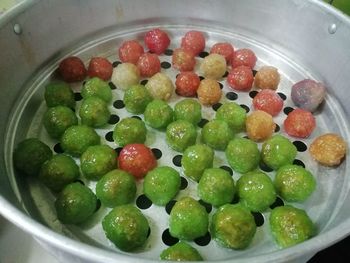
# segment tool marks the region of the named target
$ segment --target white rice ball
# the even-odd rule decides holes
[[[138,68],[134,64],[130,63],[122,63],[117,66],[117,67],[113,69],[113,73],[111,79],[112,83],[118,88],[125,90],[129,88],[131,86],[139,83],[140,79],[140,72]]]
[[[205,78],[213,79],[217,80],[222,78],[226,71],[227,67],[226,61],[224,57],[221,55],[213,53],[207,56],[203,59],[199,69],[202,73]]]
[[[165,101],[169,100],[172,95],[174,91],[174,86],[171,80],[166,74],[162,73],[157,73],[150,78],[145,86],[150,93],[152,97],[156,99],[160,99]]]

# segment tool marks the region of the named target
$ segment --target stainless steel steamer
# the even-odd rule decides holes
[[[202,0],[185,1],[157,0],[142,1],[132,0],[114,0],[94,1],[64,0],[28,1],[21,3],[0,19],[0,79],[1,91],[0,132],[2,140],[0,175],[0,212],[19,227],[30,233],[63,262],[149,262],[157,260],[159,250],[164,244],[153,245],[152,253],[142,251],[132,254],[119,252],[111,246],[93,238],[98,235],[89,231],[89,225],[84,229],[61,226],[55,218],[49,201],[41,201],[46,199],[45,190],[38,191],[34,180],[22,180],[16,176],[11,165],[13,146],[28,135],[45,136],[40,133],[40,113],[43,109],[42,98],[43,91],[42,87],[48,80],[62,57],[71,54],[78,54],[86,63],[92,55],[100,55],[115,59],[118,45],[124,39],[133,37],[140,38],[143,32],[152,27],[162,27],[169,31],[174,41],[173,49],[179,42],[180,36],[189,29],[198,29],[207,33],[208,45],[220,40],[228,40],[239,47],[253,47],[259,58],[259,65],[268,64],[277,67],[283,75],[281,90],[289,96],[288,89],[292,83],[306,77],[314,78],[326,84],[328,95],[322,110],[316,117],[319,122],[318,133],[329,131],[339,133],[349,142],[349,134],[350,94],[348,90],[350,66],[350,19],[322,2],[314,0],[220,0],[216,1]],[[240,252],[224,250],[213,246],[210,260],[222,260],[219,262],[257,262],[304,261],[320,250],[347,236],[350,232],[350,194],[349,163],[346,159],[337,169],[330,169],[317,166],[304,154],[305,160],[316,174],[319,185],[317,192],[305,205],[319,228],[319,234],[310,240],[288,249],[280,250],[275,247],[265,229],[260,231],[255,242],[256,247]],[[166,224],[166,219],[151,216],[156,210],[146,213],[151,219],[156,230],[158,225]],[[247,94],[242,96],[243,101],[249,99]],[[153,235],[161,235],[158,229]]]

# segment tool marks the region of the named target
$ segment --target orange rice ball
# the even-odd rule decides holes
[[[271,115],[263,111],[259,110],[253,112],[247,117],[246,122],[246,131],[249,138],[254,141],[262,141],[268,139],[272,135],[275,130],[276,126]]]
[[[310,146],[309,151],[313,159],[314,159],[321,164],[327,166],[336,166],[340,164],[344,158],[346,154],[346,150],[347,148],[346,143],[343,138],[336,134],[331,133],[327,133],[318,137],[312,142]]]
[[[280,75],[278,72],[277,68],[270,66],[264,66],[256,73],[254,83],[255,87],[261,89],[269,89],[276,90],[279,84],[280,80]]]
[[[221,98],[222,95],[222,91],[219,84],[216,80],[212,79],[203,79],[200,83],[200,84],[197,91],[198,98],[201,104],[206,105],[213,105],[219,102]]]

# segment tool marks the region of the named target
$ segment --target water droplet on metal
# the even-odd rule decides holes
[[[20,25],[19,24],[15,24],[13,27],[14,33],[18,35],[20,35],[22,33],[22,29]]]
[[[333,24],[330,24],[328,28],[328,32],[331,34],[334,34],[337,30],[337,26],[334,22]]]

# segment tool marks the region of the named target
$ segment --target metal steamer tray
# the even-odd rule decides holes
[[[62,50],[45,63],[26,84],[13,109],[7,127],[4,144],[5,167],[14,193],[24,211],[39,222],[57,233],[70,238],[56,239],[58,235],[48,230],[53,240],[47,240],[39,235],[39,239],[76,255],[81,251],[81,258],[95,262],[99,261],[146,262],[158,260],[161,251],[179,241],[169,235],[168,226],[169,214],[176,200],[184,196],[191,196],[198,200],[197,191],[197,183],[187,178],[183,173],[181,166],[181,153],[171,150],[165,141],[165,133],[148,127],[147,139],[145,144],[151,148],[158,160],[158,166],[167,165],[176,169],[181,174],[181,189],[176,198],[164,207],[154,205],[142,192],[142,180],[137,182],[137,192],[134,203],[148,219],[151,230],[146,245],[132,253],[121,252],[106,238],[101,225],[102,219],[111,209],[100,206],[92,217],[84,223],[77,226],[61,224],[57,218],[54,206],[55,196],[35,178],[24,179],[14,171],[12,156],[13,151],[19,141],[27,137],[37,137],[50,146],[55,153],[60,153],[61,149],[58,141],[50,139],[43,126],[42,119],[47,108],[44,99],[44,88],[47,83],[58,79],[56,71],[59,62],[65,57],[72,55],[80,57],[87,66],[91,57],[97,56],[106,57],[117,67],[120,61],[117,55],[119,47],[124,40],[137,39],[143,44],[144,33],[158,26],[167,32],[171,39],[171,44],[164,54],[160,55],[161,71],[167,74],[174,83],[178,72],[171,66],[171,55],[173,50],[180,46],[181,37],[189,30],[197,30],[205,33],[206,41],[206,50],[197,56],[195,72],[199,73],[198,69],[202,59],[207,55],[211,46],[218,42],[231,42],[235,48],[251,48],[256,54],[258,58],[255,71],[264,65],[271,65],[277,68],[281,76],[281,80],[277,90],[284,102],[283,110],[274,119],[276,126],[275,132],[288,137],[299,150],[294,163],[305,167],[313,173],[317,182],[316,191],[303,203],[290,203],[294,206],[304,209],[315,223],[318,230],[317,236],[292,248],[280,250],[274,242],[270,233],[268,220],[271,209],[263,213],[253,213],[258,229],[251,244],[246,250],[232,250],[221,247],[211,238],[210,233],[189,243],[198,250],[206,261],[268,261],[272,259],[276,261],[291,260],[301,256],[310,257],[318,248],[327,246],[325,241],[337,222],[337,217],[342,210],[347,199],[350,177],[345,172],[349,169],[347,159],[337,168],[329,168],[318,165],[310,156],[308,149],[309,145],[317,136],[329,132],[337,133],[349,142],[349,124],[344,110],[334,90],[330,89],[322,106],[315,114],[317,127],[308,139],[299,139],[288,136],[283,129],[283,122],[287,115],[295,106],[290,98],[291,85],[307,77],[323,83],[324,79],[320,72],[281,51],[273,44],[224,26],[209,26],[210,23],[186,23],[160,18],[124,26],[111,27],[101,30]],[[224,76],[219,82],[223,92],[220,102],[211,107],[202,106],[202,120],[197,127],[198,137],[196,141],[200,142],[200,130],[207,121],[213,119],[216,111],[222,103],[233,101],[241,105],[249,113],[253,111],[252,98],[258,93],[254,88],[249,92],[242,92],[231,90]],[[115,124],[123,118],[132,116],[143,119],[143,115],[134,115],[126,111],[123,101],[123,91],[110,82],[113,98],[109,106],[112,115],[107,125],[96,130],[101,137],[102,144],[106,144],[119,151],[118,145],[113,142],[112,134]],[[215,150],[214,166],[228,170],[236,182],[240,176],[229,167],[224,152]],[[77,101],[76,112],[78,112],[81,99],[80,92],[83,82],[71,84]],[[95,192],[96,182],[90,181],[81,176],[80,180]],[[174,94],[168,102],[171,107],[184,98]],[[263,165],[259,167],[273,179],[276,173]],[[215,212],[215,208],[202,202],[210,216]],[[273,206],[285,205],[283,201],[278,198]],[[64,259],[63,252],[53,251]],[[148,79],[142,79],[140,84],[145,84]],[[245,133],[235,135],[245,137]]]

